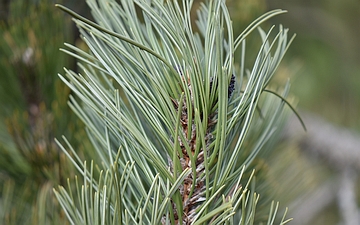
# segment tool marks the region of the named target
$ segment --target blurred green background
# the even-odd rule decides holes
[[[279,16],[274,19],[274,23],[282,23],[285,27],[289,27],[291,31],[297,33],[297,37],[294,43],[289,50],[287,60],[295,60],[299,62],[301,67],[292,81],[293,87],[293,93],[300,99],[299,106],[310,110],[333,122],[359,131],[360,125],[359,114],[360,116],[360,44],[359,40],[360,32],[360,2],[356,0],[346,0],[342,1],[328,0],[311,1],[307,0],[303,1],[288,1],[272,0],[267,2],[267,9],[280,8],[287,9],[289,13]]]
[[[0,117],[0,224],[66,224],[67,221],[52,193],[52,188],[59,184],[66,185],[66,177],[74,177],[75,170],[54,143],[54,139],[65,135],[83,157],[91,157],[91,147],[86,141],[85,134],[80,123],[66,105],[70,91],[57,79],[57,73],[62,73],[62,67],[71,68],[76,71],[76,61],[58,50],[67,42],[83,47],[77,31],[69,17],[54,7],[54,3],[61,3],[86,17],[90,17],[84,1],[20,0],[0,0],[0,102],[1,106]],[[288,10],[287,14],[281,15],[264,24],[265,28],[273,24],[282,24],[297,35],[275,77],[275,83],[282,84],[289,76],[292,84],[292,94],[301,110],[314,113],[334,124],[356,132],[360,131],[360,121],[358,116],[360,111],[360,41],[360,2],[356,0],[281,1],[277,0],[227,0],[233,20],[235,34],[239,34],[250,22],[268,10],[280,8]],[[273,190],[275,198],[283,201],[282,206],[295,204],[298,197],[315,190],[339,174],[324,162],[301,151],[301,147],[295,140],[285,140],[279,144],[273,156],[263,165],[268,171],[269,188]],[[336,202],[332,202],[314,216],[308,224],[338,224],[341,220]],[[250,55],[255,44],[250,41],[247,50]],[[301,224],[297,218],[293,223]],[[259,40],[254,33],[254,41]]]

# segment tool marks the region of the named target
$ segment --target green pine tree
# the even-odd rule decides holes
[[[273,27],[266,32],[258,27],[268,19],[285,11],[281,10],[270,11],[254,21],[239,36],[234,37],[232,23],[224,0],[216,0],[201,4],[197,11],[196,24],[191,16],[194,9],[192,1],[133,0],[125,1],[105,1],[87,0],[95,22],[89,20],[60,5],[57,6],[72,15],[83,40],[91,51],[87,52],[67,43],[65,51],[79,60],[80,74],[65,68],[65,75],[60,75],[61,80],[71,89],[74,95],[70,99],[70,107],[84,123],[90,140],[97,154],[93,161],[88,163],[78,156],[75,149],[66,138],[57,142],[68,156],[81,174],[81,178],[69,179],[66,187],[60,186],[54,191],[71,224],[283,224],[288,221],[278,207],[278,203],[264,201],[255,188],[261,180],[257,157],[260,152],[270,151],[286,116],[285,106],[289,83],[283,88],[281,94],[269,90],[268,85],[289,45],[288,30],[280,26],[277,33]],[[263,43],[257,50],[246,49],[246,39],[254,30],[258,30]],[[258,51],[250,69],[244,66],[250,63],[246,57],[248,51]]]

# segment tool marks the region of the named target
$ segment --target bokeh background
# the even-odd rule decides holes
[[[359,113],[360,101],[359,103],[360,89],[360,45],[359,41],[360,31],[360,2],[355,0],[336,1],[332,0],[308,1],[286,1],[272,0],[267,2],[268,8],[284,8],[290,12],[275,18],[276,22],[282,23],[285,27],[289,27],[293,32],[297,33],[297,37],[289,52],[289,59],[299,60],[302,65],[300,70],[293,81],[293,90],[295,95],[300,99],[299,106],[310,110],[318,114],[332,122],[359,131],[360,126]]]
[[[296,105],[308,128],[308,133],[299,128],[299,121],[290,116],[283,135],[273,154],[261,164],[267,171],[268,187],[274,198],[281,202],[281,207],[289,206],[289,215],[294,217],[292,224],[360,224],[360,216],[358,207],[359,199],[360,137],[360,101],[360,2],[356,0],[320,0],[316,1],[304,0],[281,1],[277,0],[227,0],[233,20],[235,34],[239,34],[250,22],[263,13],[272,9],[285,9],[289,12],[272,19],[262,26],[266,30],[273,24],[282,24],[290,29],[290,34],[296,34],[296,38],[289,50],[275,77],[273,85],[282,85],[289,77],[292,84],[292,102]],[[72,144],[84,158],[91,158],[91,146],[86,140],[83,126],[68,108],[66,104],[70,91],[57,79],[57,73],[62,73],[62,67],[76,69],[76,61],[59,51],[64,42],[72,43],[81,48],[85,48],[79,38],[76,30],[69,17],[54,7],[54,3],[61,3],[89,18],[91,17],[84,1],[58,0],[0,0],[0,207],[0,224],[66,224],[67,221],[52,193],[52,188],[58,184],[66,185],[66,178],[74,176],[75,170],[55,145],[54,139],[66,134]],[[251,57],[252,47],[257,48],[258,37],[256,32],[253,36],[254,43],[249,41],[248,53]]]

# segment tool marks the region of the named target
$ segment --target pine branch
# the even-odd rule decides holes
[[[245,54],[245,38],[263,22],[269,18],[285,11],[279,10],[269,12],[252,23],[238,38],[234,38],[230,17],[224,1],[212,1],[201,6],[198,12],[198,34],[193,31],[191,14],[192,2],[138,0],[117,2],[88,0],[95,22],[90,21],[63,7],[59,7],[72,15],[84,41],[90,49],[89,54],[69,44],[66,52],[79,59],[82,75],[66,69],[66,75],[58,75],[78,98],[71,98],[70,106],[86,125],[92,142],[102,162],[100,178],[94,179],[93,165],[88,169],[65,139],[66,147],[62,146],[64,152],[68,148],[75,155],[74,159],[67,153],[84,177],[83,187],[76,186],[78,202],[71,196],[70,181],[68,191],[61,187],[55,192],[69,219],[75,223],[95,224],[99,223],[150,224],[213,224],[255,223],[256,207],[259,201],[259,194],[255,193],[251,165],[257,155],[275,135],[277,127],[285,117],[284,107],[289,85],[285,87],[280,99],[263,93],[288,47],[287,30],[281,27],[274,39],[270,39],[273,28],[266,33],[259,28],[262,43],[252,69],[248,76],[234,68],[234,53],[240,46]],[[270,209],[268,224],[274,224],[277,206]],[[263,121],[254,123],[259,106],[264,116]],[[252,140],[251,135],[258,137]]]

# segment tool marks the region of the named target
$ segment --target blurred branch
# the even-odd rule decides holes
[[[330,123],[319,117],[306,112],[301,112],[300,114],[304,121],[304,122],[308,129],[306,133],[303,130],[300,124],[295,116],[291,117],[284,130],[283,137],[286,139],[296,137],[302,150],[325,161],[325,162],[331,169],[340,170],[347,167],[353,167],[356,171],[360,171],[360,153],[359,149],[360,143],[360,135],[347,129],[338,127]]]
[[[341,182],[338,182],[341,184],[341,188],[339,187],[337,199],[338,199],[338,203],[343,222],[344,225],[347,225],[360,224],[359,210],[358,209],[356,201],[356,185],[357,175],[353,170],[349,169],[345,169],[342,174],[341,178]]]
[[[289,215],[294,218],[293,225],[301,225],[310,224],[319,215],[330,206],[330,204],[336,201],[339,209],[339,213],[342,219],[340,225],[349,225],[360,224],[360,213],[356,201],[356,188],[355,184],[357,177],[355,173],[348,169],[346,169],[334,179],[330,180],[309,194],[306,194],[300,197],[291,203],[290,207],[293,211]]]
[[[359,149],[360,143],[360,135],[347,129],[338,127],[330,123],[319,117],[302,111],[301,115],[308,129],[308,133],[304,133],[300,124],[297,120],[295,116],[291,117],[284,130],[283,136],[286,140],[295,137],[302,150],[310,155],[320,159],[331,169],[337,172],[336,178],[329,181],[310,194],[302,197],[292,203],[294,210],[292,216],[295,218],[301,218],[301,221],[294,220],[295,224],[307,224],[313,220],[318,214],[335,201],[337,202],[343,225],[360,224],[359,210],[356,201],[356,182],[360,167],[360,153]]]

